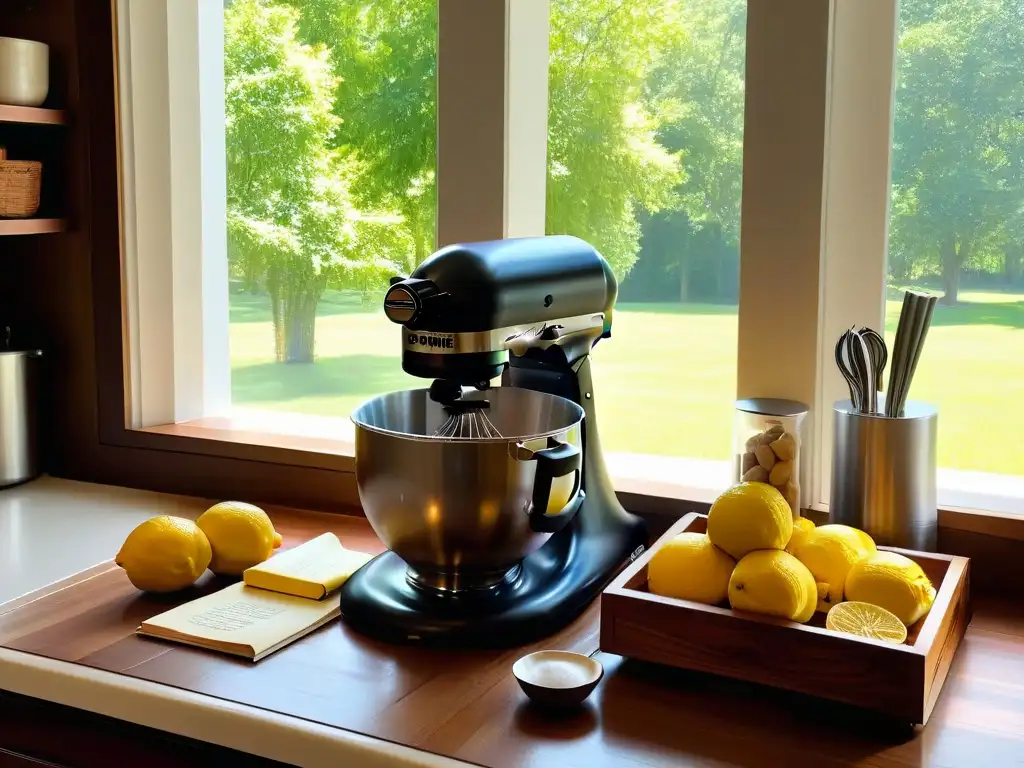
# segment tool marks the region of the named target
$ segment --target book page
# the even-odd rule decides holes
[[[218,592],[190,602],[145,621],[139,629],[140,633],[171,639],[180,639],[209,647],[239,653],[238,646],[247,647],[257,657],[292,637],[298,637],[340,613],[340,594],[335,594],[320,602],[248,587],[239,582]]]
[[[243,631],[261,622],[271,620],[285,611],[285,607],[262,605],[248,600],[242,599],[223,605],[214,606],[204,613],[193,615],[188,618],[189,624],[223,632]]]

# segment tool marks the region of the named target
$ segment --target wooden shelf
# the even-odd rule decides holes
[[[0,122],[36,124],[61,125],[66,125],[66,113],[62,110],[5,105],[0,105]]]
[[[0,219],[0,236],[11,235],[25,235],[54,233],[64,231],[67,223],[63,219],[45,218],[29,218],[27,219]]]

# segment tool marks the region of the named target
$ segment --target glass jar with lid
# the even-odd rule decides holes
[[[746,481],[767,483],[779,490],[791,508],[794,517],[800,516],[801,505],[800,466],[804,422],[809,409],[805,404],[791,400],[771,398],[750,398],[737,400],[734,429],[734,453],[735,461],[734,478],[737,482]]]

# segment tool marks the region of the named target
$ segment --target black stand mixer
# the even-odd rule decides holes
[[[513,646],[548,636],[578,616],[624,563],[641,553],[647,540],[644,524],[619,504],[603,459],[597,427],[589,351],[599,339],[609,337],[617,284],[608,264],[590,245],[574,237],[554,236],[448,246],[428,258],[408,279],[394,278],[383,303],[388,318],[403,326],[403,370],[434,382],[429,389],[395,393],[365,403],[355,412],[357,481],[367,518],[390,549],[359,570],[342,589],[341,608],[344,621],[361,632],[384,640],[456,646]],[[525,556],[515,554],[518,540],[526,542]],[[481,567],[493,553],[496,571]],[[502,387],[489,389],[489,381],[501,376]]]

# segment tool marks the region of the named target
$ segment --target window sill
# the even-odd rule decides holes
[[[1010,476],[983,472],[946,469],[939,468],[938,472],[939,502],[942,508],[973,510],[983,508],[988,513],[1013,517],[1024,517],[1024,476]]]
[[[348,418],[326,417],[252,409],[235,408],[229,416],[213,416],[178,423],[153,426],[137,430],[144,433],[210,440],[275,449],[321,453],[337,457],[354,458],[355,438],[354,426]],[[607,456],[608,466],[618,492],[639,496],[709,504],[730,484],[730,462],[638,454],[610,452]],[[287,458],[281,457],[281,463],[287,463]],[[334,461],[330,468],[337,468]]]
[[[939,528],[974,533],[1006,539],[1024,541],[1024,515],[963,508],[952,507],[950,508],[940,508],[938,520]]]
[[[145,433],[170,435],[281,449],[320,453],[345,457],[354,457],[354,427],[348,419],[235,408],[230,416],[213,416],[172,424],[154,426],[137,430]]]
[[[334,457],[323,468],[354,471],[354,427],[350,419],[236,408],[230,416],[210,417],[180,423],[147,427],[140,432],[216,441],[283,451],[297,451]],[[630,509],[642,514],[662,516],[683,514],[694,509],[705,509],[731,482],[731,463],[726,460],[707,460],[611,452],[606,457],[616,490]],[[1024,479],[940,469],[940,527],[1024,541],[1024,514],[1015,511],[1024,509]],[[985,502],[995,501],[996,510],[977,509],[978,488],[985,488]],[[285,454],[277,458],[283,465],[291,462]],[[1009,496],[1011,492],[1019,494],[1016,498]]]

